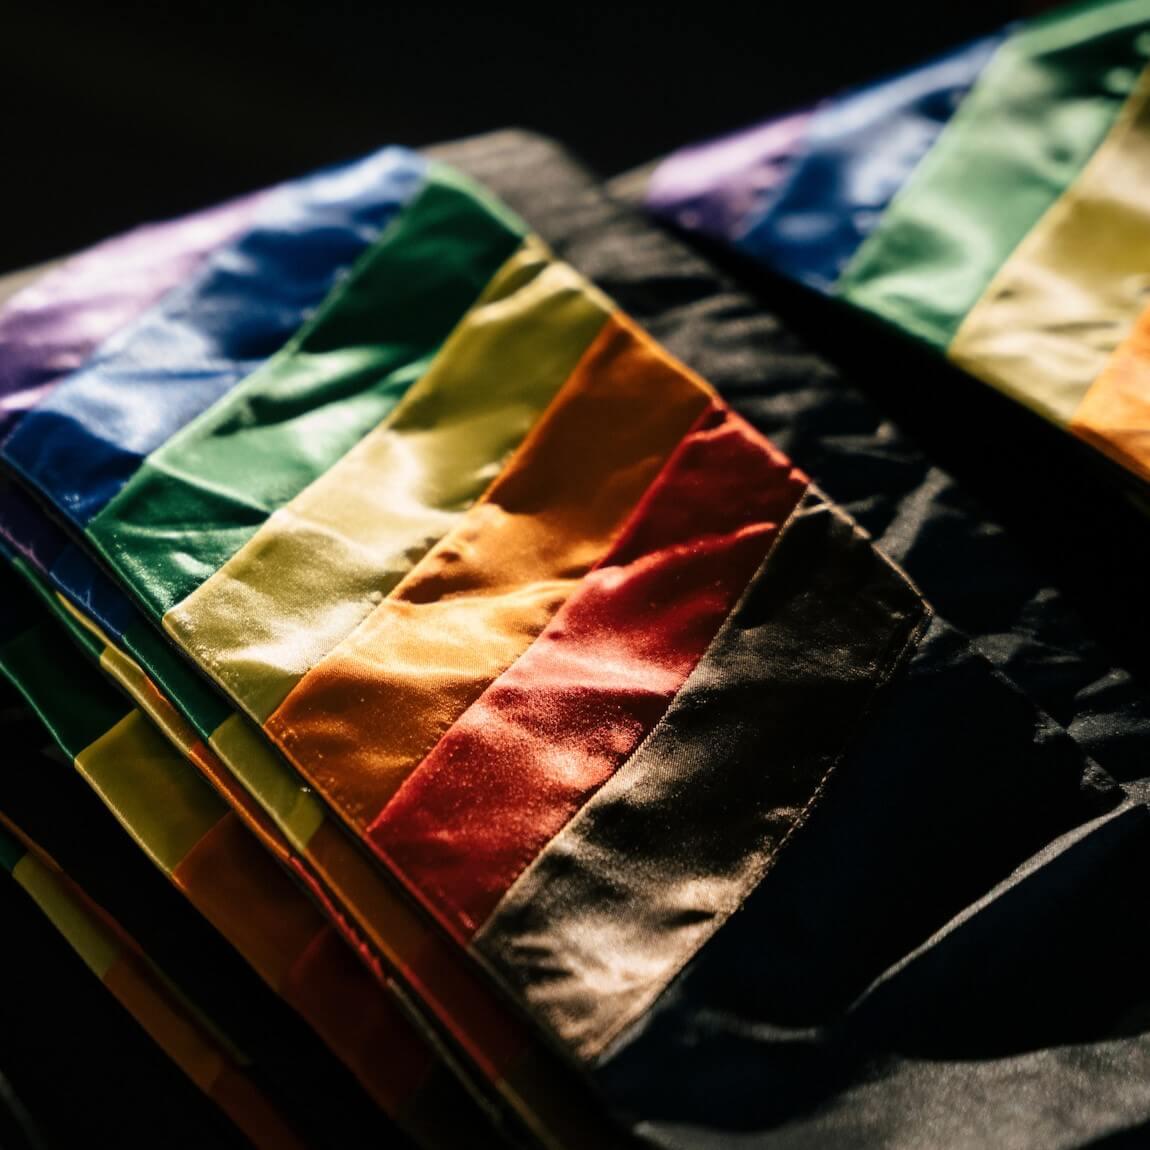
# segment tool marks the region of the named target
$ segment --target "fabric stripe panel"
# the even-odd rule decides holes
[[[726,236],[753,257],[821,292],[829,292],[859,247],[876,226],[891,201],[932,146],[1005,37],[1005,32],[972,42],[925,65],[819,104],[807,129],[802,153],[787,179],[766,210],[747,220],[739,232]]]
[[[1150,308],[1141,313],[1130,335],[1116,351],[1089,389],[1070,421],[1071,431],[1101,450],[1121,465],[1150,481]]]
[[[28,849],[12,870],[13,876],[84,962],[165,1053],[235,1122],[256,1147],[282,1150],[304,1146],[272,1104],[242,1069],[243,1059],[167,975],[82,888],[31,843],[25,840]],[[0,851],[10,842],[17,852],[24,850],[5,834],[0,834]]]
[[[267,723],[265,728],[308,780],[360,831],[376,815],[458,715],[532,643],[590,567],[599,561],[664,462],[713,397],[709,389],[674,365],[628,322],[616,317],[608,323],[522,447],[480,502],[341,647],[309,674]]]
[[[122,486],[144,457],[282,348],[350,266],[419,189],[427,162],[405,149],[394,148],[286,185],[264,198],[242,235],[209,255],[200,271],[101,347],[81,369],[63,380],[19,422],[2,447],[3,458],[64,515],[82,527]]]
[[[334,931],[311,902],[218,797],[173,750],[141,713],[136,711],[74,758],[78,769],[133,838],[222,935],[243,955],[261,978],[297,1009],[388,1113],[394,1114],[401,1100],[390,1068],[393,1056],[404,1069],[404,1081],[425,1078],[431,1071],[433,1057],[395,1005],[383,1003],[368,971],[357,962],[341,972],[338,983],[330,980],[331,950],[318,942]],[[362,1028],[367,1018],[379,1019],[366,1052]],[[350,1013],[336,1008],[335,998],[359,1000],[360,1008]]]
[[[254,537],[210,579],[163,617],[164,628],[245,711],[263,722],[302,676],[365,619],[428,548],[451,528],[494,477],[572,371],[607,319],[611,305],[574,272],[531,244],[506,266],[484,301],[466,316],[425,375],[386,421],[286,506],[275,512]]]
[[[1147,69],[1108,136],[1084,170],[1014,252],[960,326],[947,354],[953,361],[1059,425],[1065,425],[1150,296],[1150,209],[1145,200],[1150,182],[1150,73]]]
[[[1131,75],[1145,64],[1150,6],[1145,0],[1125,0],[1106,4],[1080,4],[1032,21],[1002,46],[935,145],[848,266],[837,286],[838,293],[942,350],[1011,252],[1078,174],[1111,127],[1131,87]]]
[[[805,489],[806,479],[739,418],[717,403],[709,417],[681,444],[606,561],[587,576],[534,646],[493,684],[436,747],[370,829],[371,841],[459,938],[466,939],[480,926],[522,871],[628,757],[657,722],[737,601]]]
[[[441,343],[526,236],[525,226],[468,181],[433,163],[421,192],[346,277],[288,347],[150,456],[116,498],[87,526],[88,537],[129,587],[157,617],[188,595],[252,537],[270,514],[314,480],[391,412],[411,384],[422,375]]]
[[[723,241],[744,234],[751,220],[766,211],[792,171],[802,153],[813,113],[803,111],[677,151],[660,162],[651,175],[645,194],[646,204],[651,213],[669,220],[688,231],[695,231]]]
[[[510,891],[476,938],[474,946],[584,1060],[594,1059],[629,1022],[640,1015],[757,884],[789,837],[802,825],[847,742],[882,684],[900,663],[929,613],[913,586],[873,548],[861,531],[816,493],[809,494],[789,522],[749,589],[657,727],[636,753],[547,847]]]
[[[62,377],[80,367],[99,344],[140,315],[144,310],[191,275],[210,252],[242,231],[263,201],[265,193],[256,193],[177,219],[143,226],[108,240],[66,260],[8,300],[0,314],[0,437]]]

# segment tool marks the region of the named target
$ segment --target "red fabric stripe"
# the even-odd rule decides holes
[[[732,609],[808,482],[752,428],[716,401],[714,413],[695,426],[668,462],[605,561],[583,581],[533,646],[460,718],[367,830],[370,843],[456,936],[464,940],[476,931],[523,869],[633,751],[663,713]]]

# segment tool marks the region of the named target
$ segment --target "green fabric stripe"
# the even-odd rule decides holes
[[[124,652],[133,658],[162,692],[189,722],[199,737],[206,741],[221,724],[236,712],[211,684],[172,647],[162,634],[144,620],[123,632],[121,645]]]
[[[61,749],[73,759],[123,719],[134,708],[104,678],[97,668],[77,658],[76,648],[67,634],[50,621],[32,624],[24,633],[0,647],[0,668],[37,714]],[[61,675],[61,667],[69,669],[66,677]]]
[[[0,830],[0,865],[6,872],[11,873],[18,862],[24,857],[25,851],[21,845],[2,830]]]
[[[151,456],[130,483],[88,527],[89,538],[157,619],[190,593],[249,539],[270,514],[318,477],[391,411],[413,381],[419,378],[451,329],[526,235],[526,227],[476,185],[436,164],[422,193],[374,245],[296,338],[278,355]]]
[[[1071,6],[1030,22],[1001,48],[951,122],[839,280],[837,293],[943,350],[1007,257],[1078,174],[1109,130],[1147,60],[1150,0],[1114,0]]]
[[[14,556],[11,561],[12,568],[35,594],[43,608],[66,629],[72,639],[91,660],[98,662],[105,646],[99,638],[80,624],[61,604],[54,591],[41,574],[22,558]]]

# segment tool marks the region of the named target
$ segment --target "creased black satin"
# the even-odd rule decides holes
[[[446,154],[506,197],[559,253],[587,273],[796,460],[906,567],[938,612],[928,632],[828,787],[818,810],[744,906],[600,1064],[598,1079],[645,1139],[675,1147],[1072,1147],[1136,1144],[1150,1121],[1150,919],[1143,903],[1150,856],[1150,819],[1140,801],[1150,745],[1150,707],[1128,676],[1109,662],[1051,587],[1024,563],[1010,539],[861,396],[695,254],[610,200],[578,166],[545,141],[510,132],[454,147]]]

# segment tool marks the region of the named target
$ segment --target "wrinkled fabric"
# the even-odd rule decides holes
[[[752,212],[720,238],[735,239],[742,250],[819,291],[829,292],[865,238],[878,224],[885,211],[937,139],[1001,43],[1005,32],[968,44],[924,66],[818,104],[805,133],[801,154],[766,210]],[[665,214],[687,230],[695,228],[655,193],[658,170],[647,192],[647,205],[657,215]]]
[[[1068,423],[1116,347],[1126,337],[1150,293],[1150,209],[1144,199],[1150,172],[1150,73],[1147,69],[1114,126],[1082,172],[1003,264],[984,294],[964,318],[948,349],[948,358],[1060,426]]]
[[[43,276],[15,290],[0,311],[0,441],[29,409],[60,379],[81,366],[95,348],[197,270],[200,263],[214,249],[242,231],[261,206],[263,195],[255,194],[171,221],[143,226],[106,241],[49,269]]]
[[[447,155],[507,198],[560,254],[590,275],[846,505],[906,567],[938,611],[929,631],[869,722],[866,743],[837,769],[817,811],[752,895],[654,1005],[656,1009],[606,1052],[599,1078],[635,1119],[640,1135],[670,1146],[854,1144],[862,1137],[898,1145],[986,1143],[1002,1136],[1021,1146],[1079,1146],[1150,1119],[1136,1067],[1146,1048],[1137,1031],[1140,974],[1116,982],[1103,970],[1137,971],[1145,963],[1138,864],[1091,867],[1088,850],[1071,888],[1046,863],[1062,855],[1064,839],[1094,841],[1093,826],[1119,826],[1131,859],[1147,848],[1145,821],[1082,750],[1136,786],[1150,729],[1145,699],[1125,674],[1107,661],[1057,596],[1019,558],[1006,535],[856,394],[704,262],[609,201],[577,167],[544,142],[511,133],[457,145]],[[992,988],[990,975],[1003,961],[993,932],[947,931],[969,955],[963,984],[936,964],[918,1002],[957,1003],[928,1059],[900,1049],[896,1027],[915,1025],[917,1007],[875,1011],[873,1027],[846,1023],[853,1000],[946,926],[995,896],[1024,863],[1042,880],[1005,914],[1013,914],[1011,961]],[[947,623],[962,625],[1001,673],[993,675]],[[1069,729],[1070,736],[1035,711],[1015,683]],[[1085,928],[1063,912],[1070,891]],[[1116,1058],[1134,1059],[1130,1076],[1113,1070]],[[963,1007],[980,1021],[961,1032]]]
[[[622,317],[612,317],[472,515],[420,562],[352,637],[302,681],[264,727],[300,772],[360,831],[376,816],[442,735],[487,685],[524,653],[610,544],[660,468],[711,398],[708,389],[674,369]],[[658,412],[651,414],[652,398],[658,396]]]
[[[372,843],[455,934],[464,940],[478,929],[520,874],[612,775],[673,699],[798,501],[807,481],[727,409],[716,404],[678,447],[608,555],[581,582],[535,643],[505,671],[435,746],[368,830]]]
[[[726,276],[680,242],[646,224],[627,207],[611,201],[588,174],[551,143],[522,133],[501,133],[445,148],[443,157],[475,175],[525,215],[552,247],[595,281],[673,353],[711,382],[732,407],[780,448],[873,536],[881,550],[905,568],[941,617],[971,637],[977,649],[1059,723],[1067,727],[1090,755],[1122,780],[1146,777],[1144,746],[1150,739],[1150,701],[1127,673],[1109,660],[1054,588],[1044,582],[1006,532],[847,381],[828,367]]]
[[[88,540],[156,617],[187,596],[251,538],[270,514],[308,485],[390,413],[410,386],[421,376],[443,340],[525,238],[522,225],[472,185],[444,171],[430,171],[421,192],[298,335],[289,349],[242,382],[200,418],[151,454],[116,498],[87,525]]]
[[[648,738],[546,847],[484,925],[476,946],[583,1057],[591,1060],[656,1001],[672,979],[742,904],[810,814],[879,690],[911,649],[929,612],[913,587],[816,491],[805,497],[702,660]]]
[[[1030,20],[1003,44],[949,125],[837,281],[834,292],[942,351],[1003,263],[1038,220],[1075,179],[1113,125],[1150,50],[1145,37],[1150,8],[1143,0],[1076,5]]]
[[[560,388],[608,318],[611,305],[575,273],[529,247],[497,274],[474,309],[460,322],[426,372],[386,419],[291,501],[276,510],[245,545],[195,591],[164,613],[163,625],[181,647],[253,718],[263,723],[309,670],[363,621],[437,539],[451,529],[490,482]]]
[[[77,370],[28,411],[0,448],[4,460],[69,520],[82,527],[113,497],[144,457],[278,351],[421,186],[426,162],[414,154],[394,147],[355,162],[308,177],[266,194],[237,239],[208,254],[197,274],[187,278],[131,324],[119,330]]]

